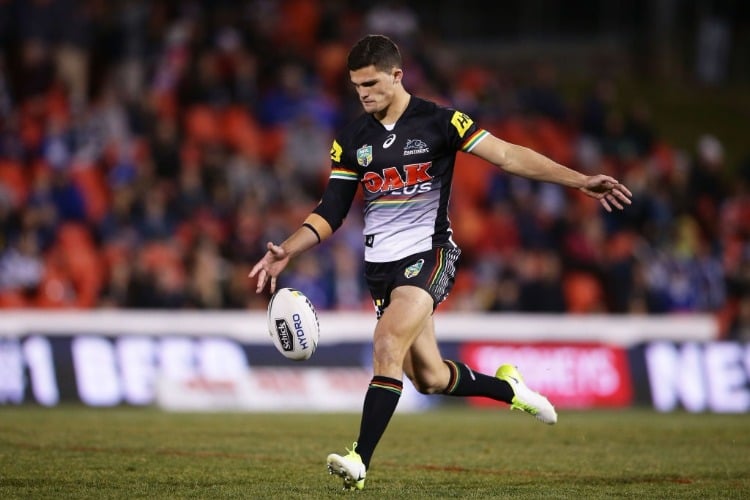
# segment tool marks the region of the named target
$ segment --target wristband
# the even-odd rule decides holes
[[[314,227],[314,226],[309,223],[306,222],[301,225],[304,227],[306,227],[312,231],[316,237],[319,243],[321,242],[321,238],[318,232]]]

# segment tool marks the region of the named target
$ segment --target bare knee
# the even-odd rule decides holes
[[[428,395],[433,394],[438,394],[443,392],[445,388],[445,384],[437,374],[428,373],[410,374],[406,373],[415,388],[419,393]]]

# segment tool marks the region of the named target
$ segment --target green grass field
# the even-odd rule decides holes
[[[342,492],[340,480],[325,473],[325,456],[330,452],[339,452],[355,438],[359,416],[351,414],[170,414],[151,409],[124,408],[103,410],[69,407],[46,409],[35,407],[0,407],[0,498],[274,498],[278,499],[335,497],[400,498],[750,498],[750,418],[746,415],[720,415],[658,414],[645,410],[561,412],[559,424],[550,428],[519,412],[460,409],[439,410],[422,414],[396,414],[376,453],[364,492]]]

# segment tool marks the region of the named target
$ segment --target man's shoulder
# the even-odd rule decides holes
[[[441,103],[421,98],[414,102],[413,111],[413,118],[415,122],[422,124],[425,128],[433,126],[440,130],[442,134],[452,142],[456,146],[460,146],[467,134],[476,130],[477,126],[471,118],[463,112],[449,104]]]
[[[373,127],[373,119],[368,113],[363,113],[354,118],[341,128],[337,134],[337,140],[340,142],[347,142],[360,135],[364,132]]]
[[[414,100],[414,104],[416,108],[427,110],[441,110],[447,112],[453,112],[457,110],[452,104],[447,101],[443,99],[431,99],[423,97],[412,96]]]
[[[450,121],[451,117],[457,110],[450,105],[419,97],[413,97],[414,100],[412,108],[415,115],[422,116],[428,116],[439,121]]]

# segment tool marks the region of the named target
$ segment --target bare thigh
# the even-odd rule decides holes
[[[405,360],[410,348],[432,320],[433,299],[425,290],[412,286],[399,286],[391,292],[390,303],[379,320],[375,329],[373,341],[373,362],[374,374],[398,379],[402,378]]]

